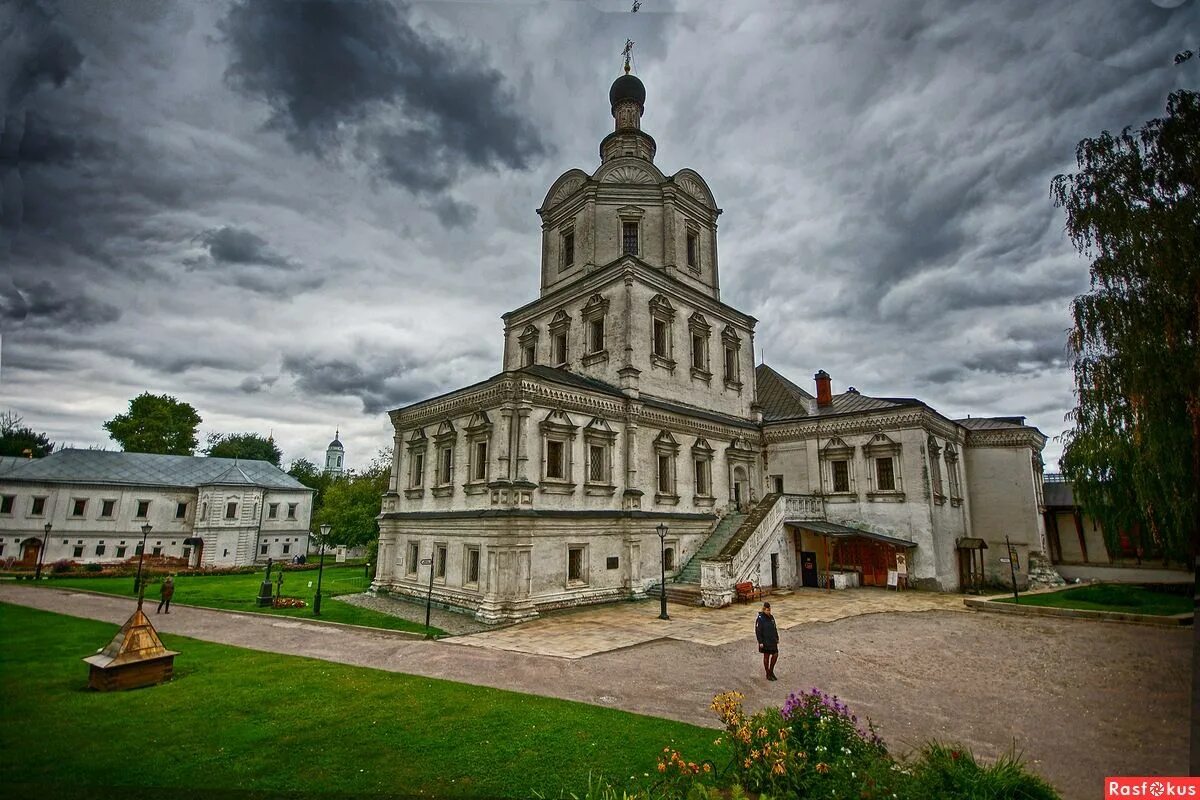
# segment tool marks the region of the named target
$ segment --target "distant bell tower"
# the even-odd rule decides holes
[[[344,458],[345,452],[343,444],[340,441],[340,429],[336,429],[334,440],[330,442],[327,448],[324,472],[335,477],[340,476],[344,473]]]

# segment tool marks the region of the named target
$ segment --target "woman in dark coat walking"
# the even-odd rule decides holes
[[[763,663],[767,679],[773,681],[777,679],[774,673],[774,667],[778,658],[778,648],[779,636],[776,622],[772,615],[770,603],[766,601],[756,620],[755,629],[759,650],[763,655]]]
[[[156,613],[163,612],[165,607],[165,613],[169,614],[170,603],[175,589],[174,584],[173,577],[168,575],[164,580],[161,586],[160,593],[161,598]]]

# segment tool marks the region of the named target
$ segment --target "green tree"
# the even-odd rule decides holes
[[[1052,197],[1066,212],[1066,230],[1079,251],[1091,260],[1091,291],[1075,299],[1069,343],[1074,355],[1076,406],[1068,416],[1074,427],[1064,434],[1063,471],[1072,482],[1080,505],[1099,520],[1111,541],[1120,530],[1137,531],[1143,545],[1176,560],[1193,559],[1200,591],[1200,209],[1200,94],[1182,89],[1169,95],[1165,116],[1115,136],[1106,131],[1077,145],[1078,172],[1053,179]],[[1200,715],[1193,713],[1191,762],[1193,774],[1200,774]],[[1193,693],[1200,696],[1200,629],[1197,625]]]
[[[188,403],[179,401],[169,395],[155,395],[145,392],[130,401],[128,413],[117,415],[104,423],[104,427],[124,451],[147,453],[181,455],[192,455],[197,445],[197,428],[202,420],[195,409]]]
[[[0,412],[0,456],[28,457],[39,458],[49,455],[54,450],[54,443],[50,441],[47,435],[33,430],[23,424],[23,418],[12,411]]]
[[[282,453],[271,437],[265,438],[256,433],[224,434],[211,433],[207,438],[207,447],[205,454],[212,457],[267,461],[276,465],[280,465]]]
[[[328,544],[354,546],[365,545],[377,538],[379,533],[377,518],[381,511],[382,497],[388,486],[391,456],[387,450],[381,450],[374,460],[360,473],[351,472],[331,481],[324,493],[321,509],[313,514],[314,529],[325,523],[332,527]]]
[[[299,458],[292,461],[287,472],[303,485],[314,490],[312,505],[312,518],[314,522],[314,531],[317,514],[323,506],[325,492],[332,482],[332,477],[323,471],[313,462],[305,458]]]

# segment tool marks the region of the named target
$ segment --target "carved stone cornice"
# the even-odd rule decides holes
[[[1039,454],[1044,447],[1047,440],[1045,436],[1034,428],[1020,428],[983,430],[968,430],[966,442],[966,447],[972,448],[995,447],[1028,447]]]

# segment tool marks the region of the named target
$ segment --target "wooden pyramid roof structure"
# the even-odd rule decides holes
[[[102,669],[117,667],[160,658],[176,656],[179,652],[167,650],[161,641],[154,627],[144,613],[140,601],[138,607],[106,647],[96,654],[82,659],[87,663]]]

